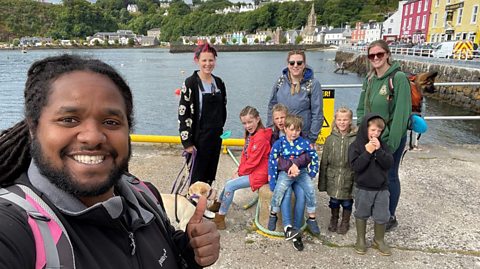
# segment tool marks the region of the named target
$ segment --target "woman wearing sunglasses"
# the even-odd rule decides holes
[[[222,134],[227,115],[226,106],[226,88],[222,79],[212,74],[215,67],[217,54],[216,49],[207,43],[198,46],[194,53],[194,60],[200,70],[195,70],[191,76],[186,79],[182,87],[178,111],[179,129],[181,140],[186,152],[192,153],[196,150],[196,155],[191,173],[191,185],[197,181],[202,181],[211,185],[215,179],[219,158],[222,141],[220,137]]]
[[[306,63],[306,57],[304,52],[299,50],[293,50],[288,53],[287,60],[287,67],[283,69],[282,74],[277,80],[273,87],[268,106],[268,115],[267,126],[273,126],[272,113],[272,109],[275,104],[284,104],[288,109],[289,114],[300,115],[303,120],[303,127],[301,135],[309,140],[313,144],[317,141],[323,122],[323,96],[321,86],[318,80],[314,78],[314,71]],[[292,228],[298,231],[302,226],[304,222],[305,197],[302,188],[297,186],[295,182],[292,186],[296,197],[293,224]],[[285,194],[281,206],[281,212],[285,212],[288,214],[282,214],[282,223],[286,232],[292,223],[290,198],[293,189],[289,188]],[[300,237],[294,239],[294,247],[299,251],[303,250],[303,244]],[[310,230],[315,234],[321,233],[315,221],[311,220],[314,225],[309,226]],[[284,167],[289,167],[282,164],[280,159],[278,164]],[[291,160],[286,160],[291,167]]]
[[[387,43],[381,39],[373,42],[368,46],[367,55],[371,68],[363,84],[361,93],[357,109],[357,125],[361,122],[364,115],[370,112],[378,113],[387,123],[383,132],[381,140],[386,142],[394,157],[394,165],[388,172],[390,199],[389,204],[390,218],[386,226],[386,230],[389,231],[399,225],[395,215],[400,195],[399,167],[402,154],[405,148],[408,118],[411,113],[411,101],[410,84],[405,74],[399,70],[400,66],[398,62],[392,62],[390,50]],[[393,97],[390,93],[390,85],[389,87],[390,75],[396,72],[392,80],[394,92]]]

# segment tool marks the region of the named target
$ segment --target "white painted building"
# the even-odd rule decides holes
[[[333,28],[329,27],[331,28],[325,30],[325,44],[338,45],[336,46],[342,45],[347,43],[347,37],[344,32],[346,31],[346,28]],[[350,32],[350,38],[351,36],[351,29]]]
[[[382,27],[382,23],[376,22],[369,22],[368,25],[367,29],[365,31],[365,39],[364,41],[368,43],[381,39]]]
[[[385,41],[395,41],[399,39],[400,33],[401,22],[402,18],[404,4],[408,1],[399,1],[398,5],[398,9],[383,22],[382,37]]]
[[[235,5],[230,6],[220,10],[215,10],[215,13],[218,14],[238,13],[248,12],[256,10],[259,7],[250,2],[249,4],[241,5],[240,7]]]
[[[130,13],[134,13],[139,12],[139,9],[137,5],[135,4],[128,4],[127,9],[128,12]]]

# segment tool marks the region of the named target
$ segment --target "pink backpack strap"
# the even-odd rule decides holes
[[[75,268],[73,249],[69,238],[63,225],[50,207],[32,190],[27,186],[17,184],[6,189],[0,187],[0,198],[7,200],[23,209],[26,213],[28,218],[27,221],[32,231],[35,240],[36,256],[36,260],[35,269],[71,268]]]

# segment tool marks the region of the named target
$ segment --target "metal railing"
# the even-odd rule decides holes
[[[429,116],[423,117],[427,120],[480,120],[480,115],[478,116]],[[434,86],[466,86],[473,87],[477,86],[480,87],[480,82],[436,82],[435,81]],[[361,88],[363,84],[324,84],[323,83],[322,88],[327,88],[340,89],[357,88]]]
[[[408,48],[410,47],[390,47],[391,53],[395,55],[406,55],[424,57],[433,57],[434,49]],[[464,51],[463,54],[451,54],[451,58],[455,60],[466,61],[472,60],[476,61],[480,60],[480,55],[477,54],[476,51]],[[341,46],[339,49],[347,51],[352,51],[359,52],[363,54],[367,54],[367,46]]]

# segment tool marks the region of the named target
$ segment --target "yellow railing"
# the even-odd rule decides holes
[[[171,136],[151,135],[147,135],[133,134],[131,135],[130,135],[132,143],[133,142],[158,143],[162,143],[179,144],[181,143],[180,138],[179,136]],[[244,144],[244,139],[242,138],[229,138],[222,141],[222,145],[227,146],[243,146]]]

